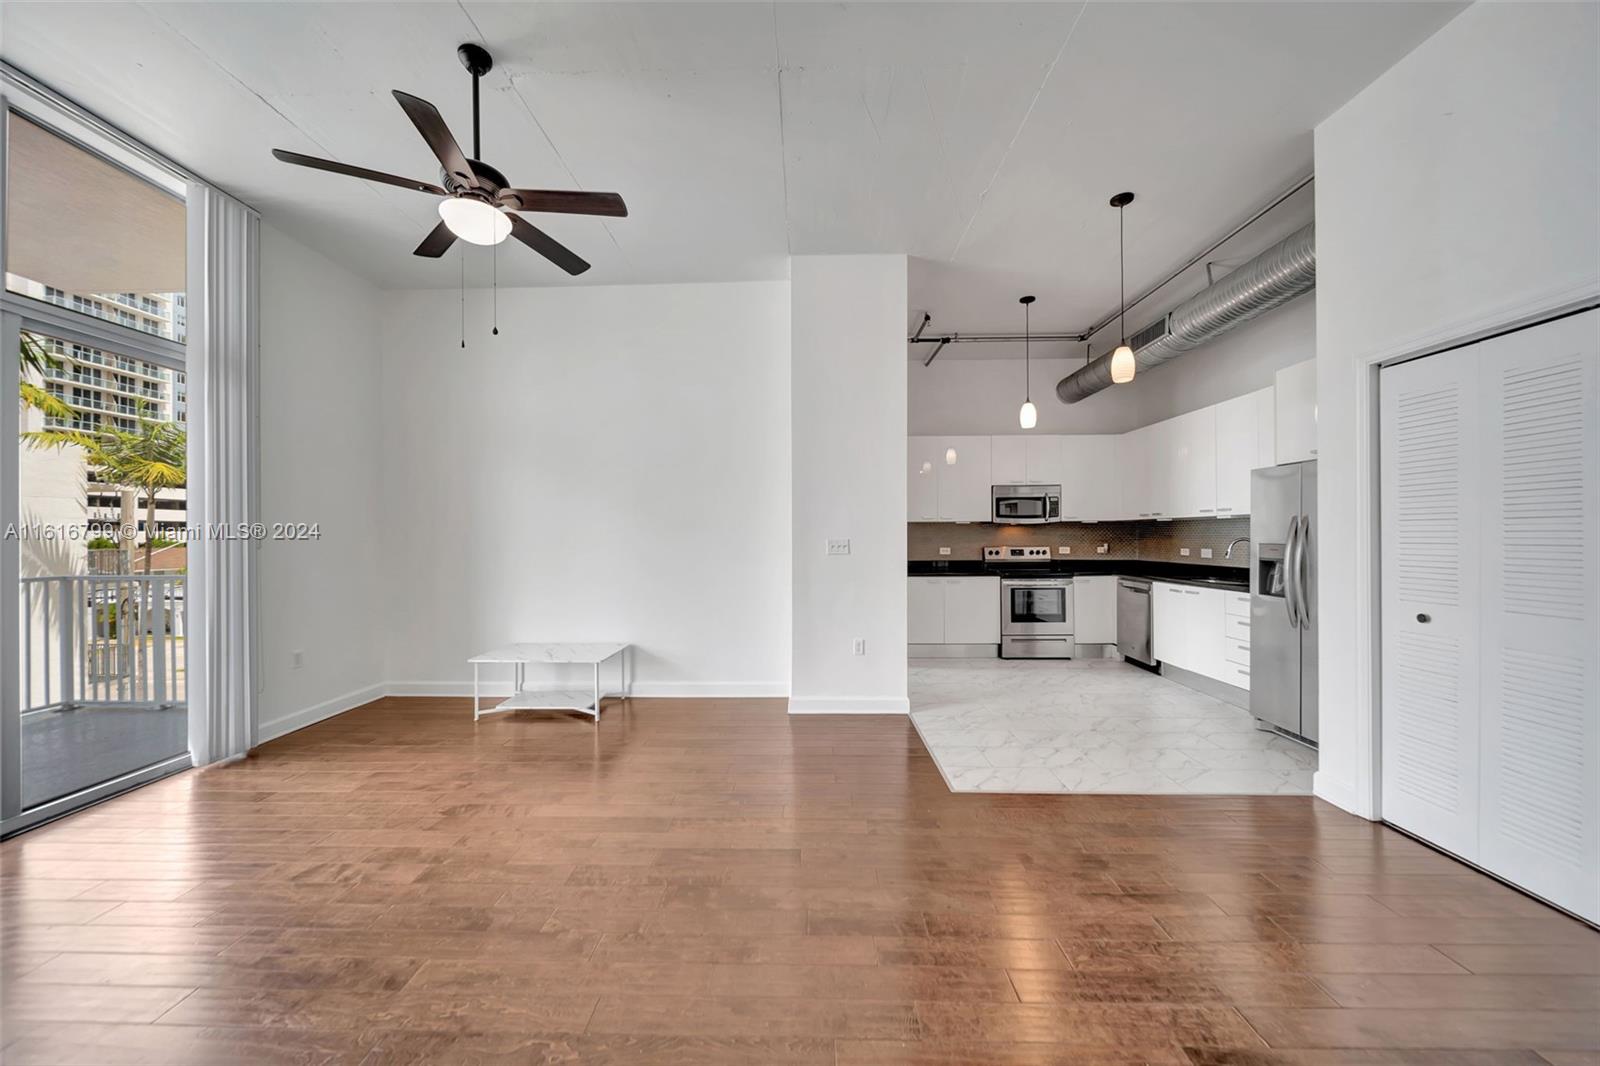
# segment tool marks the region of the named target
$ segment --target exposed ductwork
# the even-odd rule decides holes
[[[1309,224],[1170,311],[1155,338],[1140,346],[1134,342],[1137,371],[1140,375],[1214,339],[1236,327],[1315,288],[1315,224]],[[1063,402],[1072,404],[1111,386],[1110,354],[1098,358],[1057,383],[1056,393]]]

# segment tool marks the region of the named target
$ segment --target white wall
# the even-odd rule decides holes
[[[1592,4],[1478,4],[1459,15],[1317,128],[1315,137],[1318,238],[1318,345],[1321,676],[1321,763],[1316,793],[1358,814],[1375,815],[1372,624],[1375,568],[1372,394],[1376,361],[1430,349],[1600,294],[1600,72],[1597,68],[1600,8]]]
[[[1032,359],[1032,396],[1040,415],[1036,433],[1120,433],[1272,385],[1276,370],[1316,356],[1316,303],[1314,294],[1293,301],[1160,368],[1138,376],[1132,384],[1107,389],[1076,404],[1066,405],[1054,395],[1057,381],[1083,366],[1080,344],[1078,359]],[[927,368],[920,358],[908,364],[909,432],[914,435],[957,434],[1003,434],[1020,432],[1016,415],[1023,399],[1024,365],[1022,359],[949,359],[949,347]]]
[[[636,694],[784,696],[788,689],[790,629],[789,330],[787,285],[770,283],[507,289],[499,292],[499,337],[490,337],[490,293],[467,292],[467,348],[461,349],[459,296],[453,291],[390,292],[384,296],[381,388],[387,678],[394,693],[470,693],[468,655],[513,640],[617,640],[636,644]]]
[[[905,510],[907,259],[903,256],[798,256],[791,261],[793,469],[793,654],[791,711],[800,712],[907,712]],[[828,556],[824,548],[829,538],[850,540],[849,556]],[[865,655],[853,655],[852,641],[865,640]]]
[[[309,724],[380,695],[383,676],[379,536],[380,525],[379,292],[372,284],[263,224],[261,228],[261,509],[264,522],[318,522],[319,541],[263,541],[259,550],[260,690],[257,734],[263,740]],[[291,655],[296,648],[304,652],[303,667],[291,669]]]

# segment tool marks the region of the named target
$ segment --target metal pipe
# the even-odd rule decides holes
[[[931,344],[962,343],[1020,343],[1027,339],[1024,334],[996,333],[983,333],[963,334],[951,333],[949,334],[924,336],[914,335],[907,337],[907,343]],[[1030,339],[1048,342],[1080,342],[1088,338],[1084,333],[1048,333],[1032,334]]]
[[[1315,288],[1315,226],[1311,223],[1167,313],[1163,335],[1134,351],[1137,368],[1141,374],[1220,336],[1232,329]],[[1056,386],[1057,396],[1065,403],[1075,403],[1112,385],[1109,355],[1089,362],[1085,367],[1062,379]]]
[[[1314,175],[1308,175],[1206,248],[1195,255],[1131,301],[1126,307],[1130,310],[1148,299],[1212,253],[1314,181]],[[1091,338],[1117,319],[1122,312],[1121,308],[1106,315],[1085,332],[1079,339]]]

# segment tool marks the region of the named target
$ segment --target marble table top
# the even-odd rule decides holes
[[[602,662],[622,652],[630,646],[625,643],[535,643],[512,643],[470,657],[468,663],[579,663],[590,664]]]

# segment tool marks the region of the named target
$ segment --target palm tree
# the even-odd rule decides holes
[[[146,502],[144,574],[151,573],[157,492],[164,488],[183,487],[186,483],[186,432],[176,424],[147,417],[148,406],[141,404],[138,409],[138,428],[135,432],[110,427],[96,430],[44,429],[21,434],[30,447],[81,447],[85,461],[97,480],[120,489],[122,515],[117,539],[122,537],[121,530],[132,526],[137,491],[144,491]],[[130,560],[134,543],[131,537],[120,545]]]
[[[64,401],[30,378],[34,374],[41,378],[45,377],[48,370],[60,366],[59,361],[52,355],[28,332],[21,333],[19,397],[22,404],[38,410],[48,417],[69,420],[73,415],[71,408]]]

